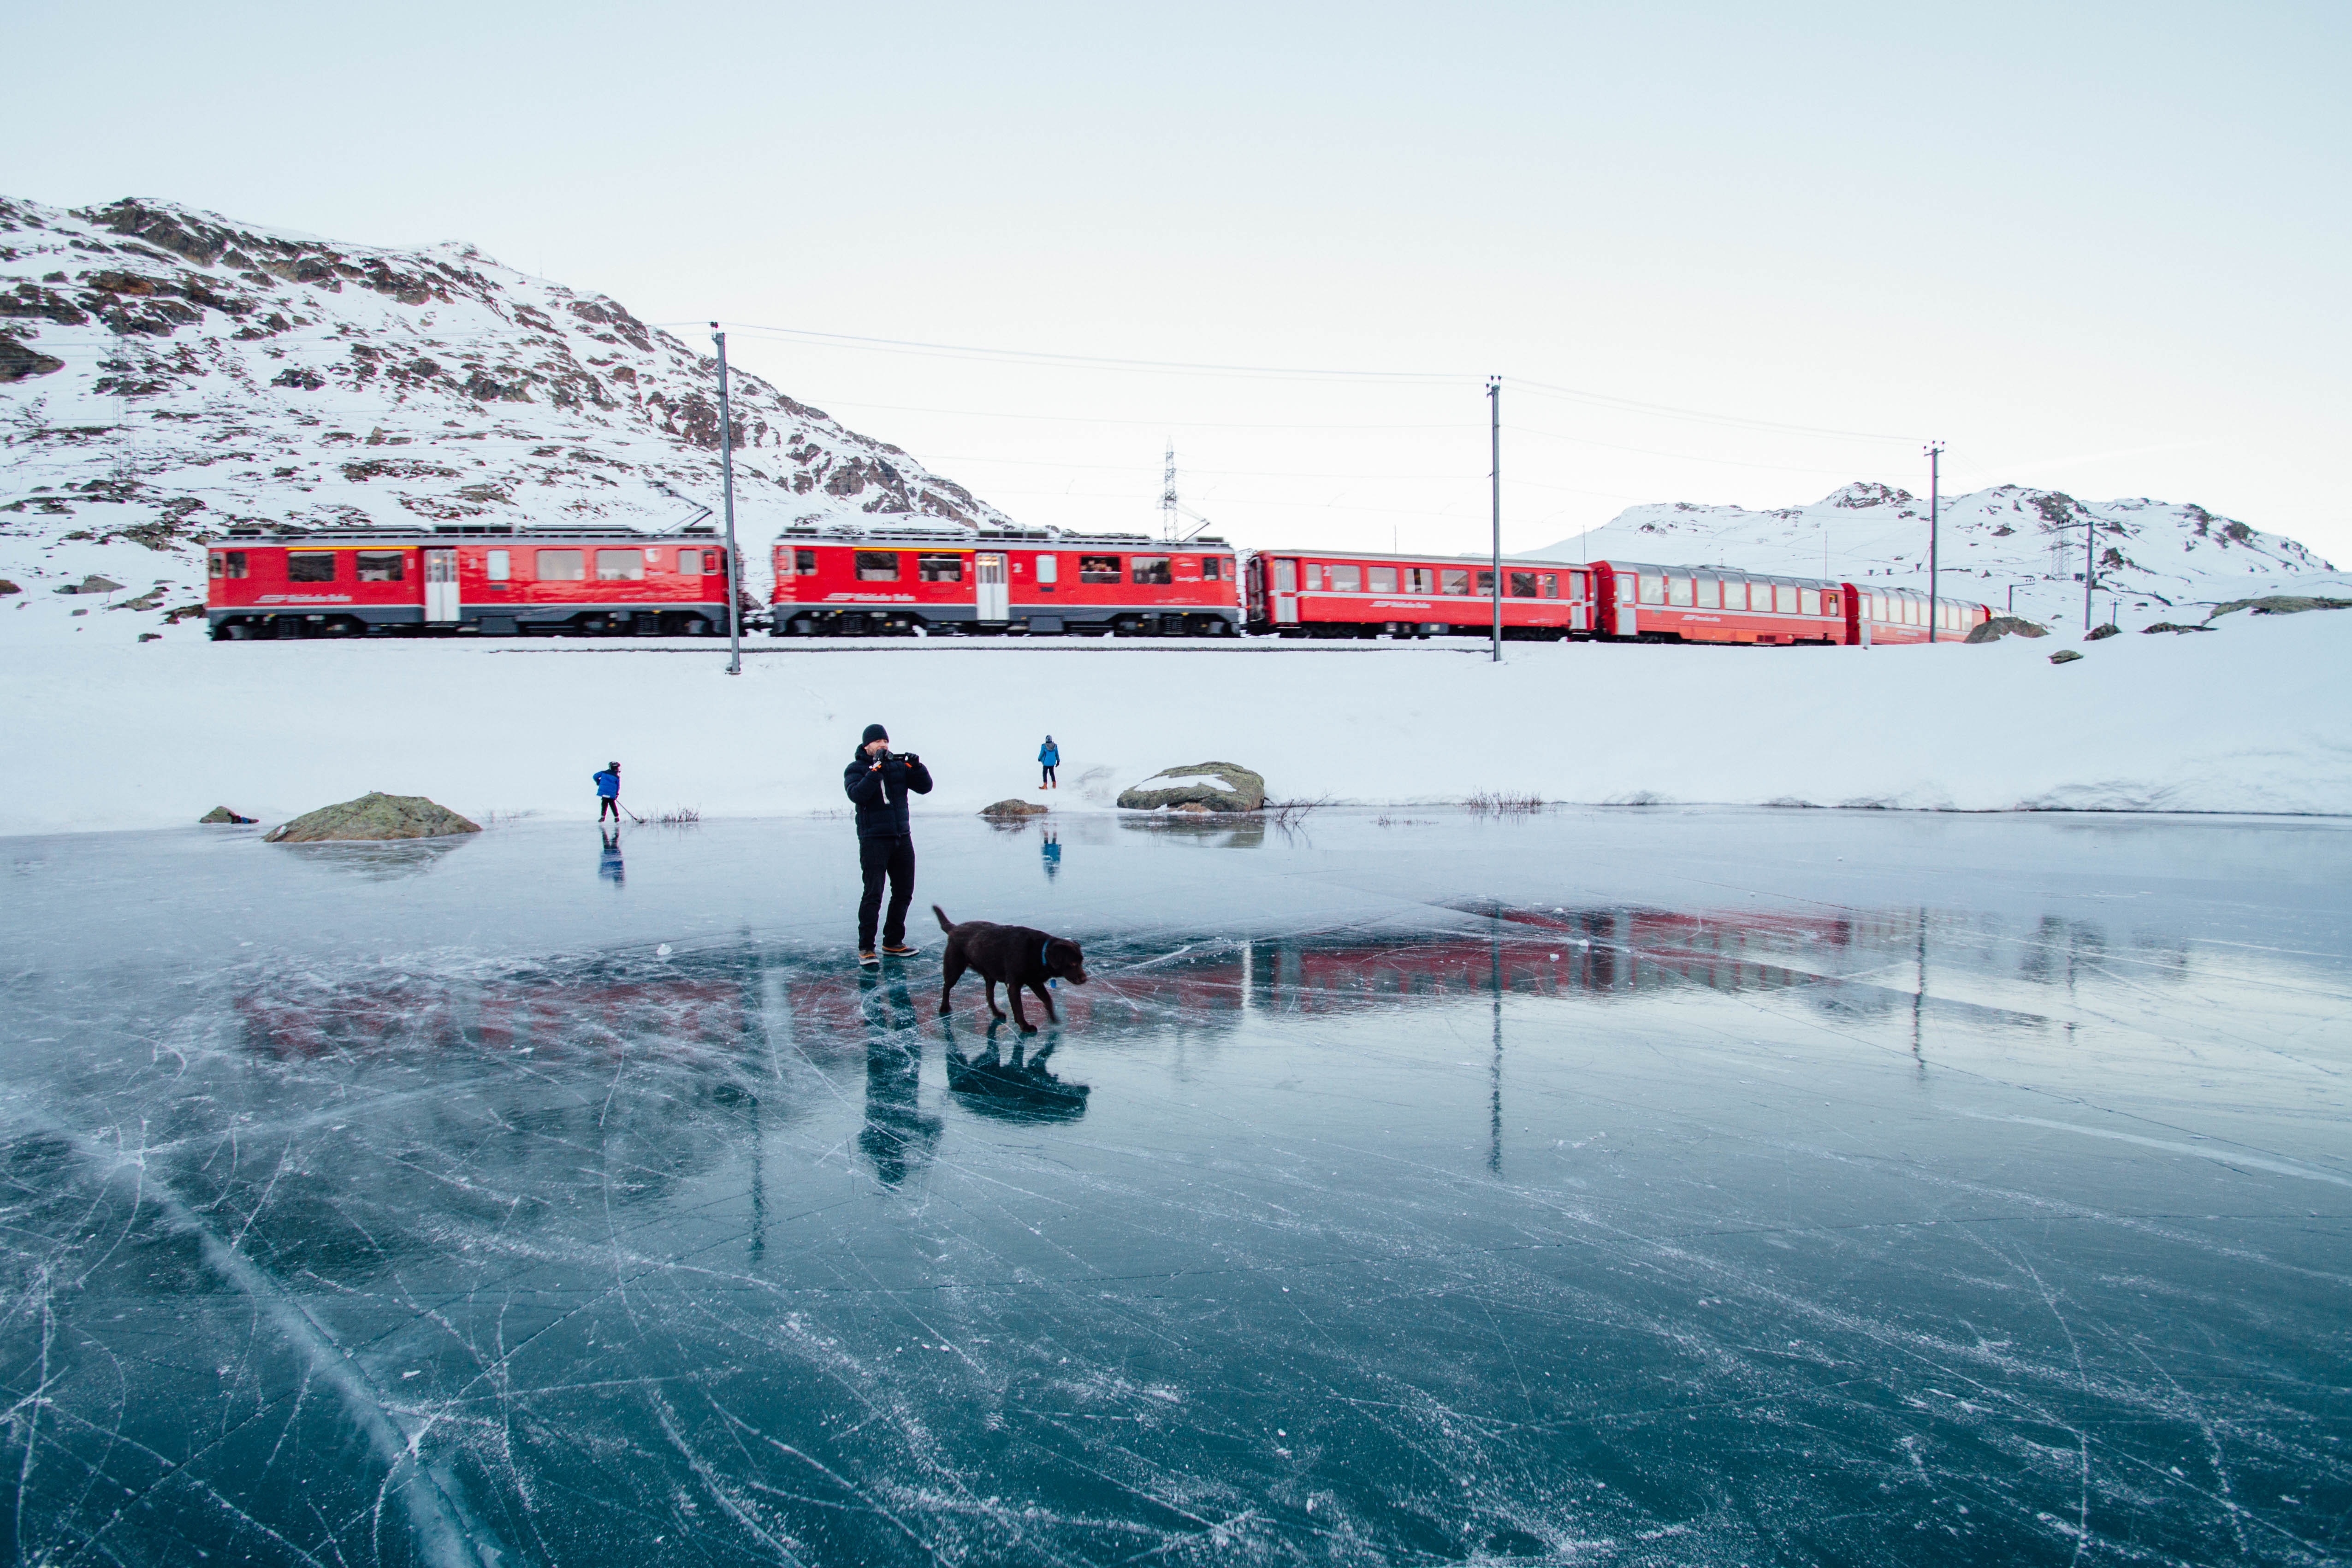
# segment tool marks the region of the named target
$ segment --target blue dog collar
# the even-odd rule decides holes
[[[1041,946],[1041,954],[1040,958],[1041,969],[1048,969],[1048,988],[1058,988],[1058,978],[1051,976],[1048,964],[1051,939],[1049,936]]]

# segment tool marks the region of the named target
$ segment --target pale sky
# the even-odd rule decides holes
[[[651,322],[729,321],[733,359],[1033,522],[1154,530],[1162,445],[1173,439],[1186,502],[1244,543],[1395,541],[1420,549],[1482,549],[1487,527],[1486,375],[1504,376],[1505,543],[1532,549],[1649,500],[1787,506],[1864,477],[1926,492],[1924,439],[1944,439],[1948,489],[2001,483],[2200,503],[2352,563],[2352,514],[2340,468],[2348,418],[2352,6],[2327,5],[15,5],[0,126],[6,193],[70,206],[141,194],[359,243],[467,241],[512,266],[613,296]],[[903,351],[762,333],[756,327],[1037,354],[1348,372],[1279,378]]]

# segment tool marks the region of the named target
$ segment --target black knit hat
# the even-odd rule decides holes
[[[878,740],[887,740],[888,737],[885,727],[878,723],[867,725],[861,737],[861,746]]]

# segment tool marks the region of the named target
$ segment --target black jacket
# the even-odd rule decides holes
[[[908,835],[910,831],[907,799],[908,793],[929,793],[933,787],[931,776],[919,758],[886,751],[879,770],[860,747],[845,770],[845,790],[856,808],[856,830],[859,839]]]

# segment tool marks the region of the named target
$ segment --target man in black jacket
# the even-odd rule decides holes
[[[882,925],[883,952],[900,957],[917,951],[906,943],[906,915],[913,895],[915,867],[907,800],[908,793],[929,793],[934,785],[930,774],[916,755],[891,752],[884,726],[867,725],[858,748],[845,771],[845,791],[856,806],[864,888],[858,914],[858,962],[866,967],[879,967],[875,946],[877,918],[881,910],[885,876],[889,882],[889,903]]]

